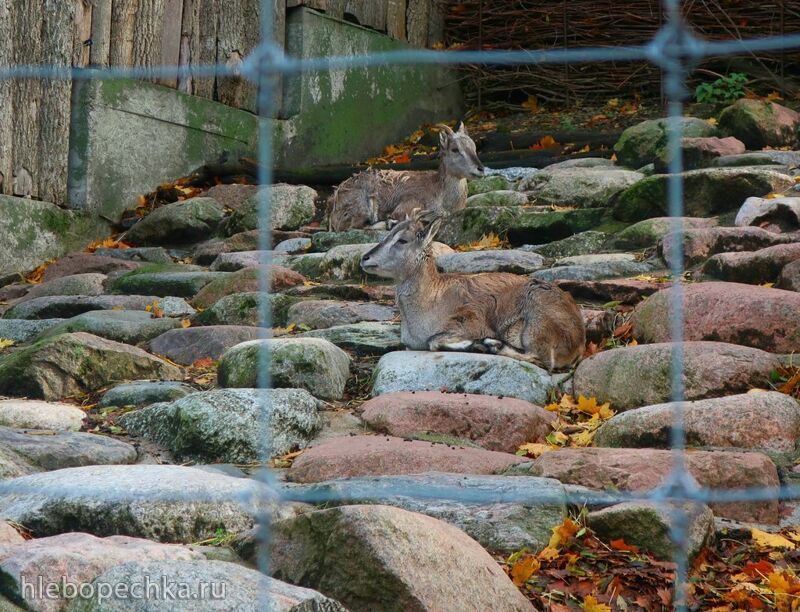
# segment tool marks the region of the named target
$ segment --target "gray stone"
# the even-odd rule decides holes
[[[40,429],[60,431],[75,431],[79,430],[86,415],[81,409],[72,404],[39,401],[35,400],[22,400],[11,399],[0,401],[0,426],[29,429]]]
[[[714,164],[720,167],[734,166],[763,165],[781,165],[786,167],[797,165],[800,160],[800,152],[796,151],[768,150],[762,151],[752,151],[739,155],[731,155],[718,158]]]
[[[255,463],[305,447],[322,426],[318,410],[318,401],[302,389],[224,389],[192,394],[170,403],[161,403],[121,416],[118,422],[130,432],[142,436],[169,448],[178,458],[212,462]]]
[[[636,255],[629,253],[607,253],[603,254],[598,254],[580,255],[564,257],[557,259],[553,264],[554,267],[563,266],[589,266],[606,263],[613,264],[619,262],[631,262],[636,261]]]
[[[153,245],[189,243],[213,234],[225,215],[224,208],[211,198],[192,198],[187,200],[176,202],[157,208],[151,212],[124,234],[123,240],[132,244],[145,246]]]
[[[466,207],[505,206],[524,206],[528,204],[528,196],[524,193],[512,190],[501,190],[497,191],[490,191],[473,195],[467,198]]]
[[[165,542],[193,542],[214,537],[218,528],[235,533],[253,527],[256,496],[264,510],[276,517],[293,516],[296,506],[284,504],[278,506],[270,489],[251,479],[238,478],[182,466],[181,465],[113,465],[70,468],[26,476],[0,483],[0,516],[26,526],[35,536],[40,537],[71,531],[82,531],[99,536],[114,535],[127,535]]]
[[[588,525],[604,542],[623,538],[626,544],[636,546],[660,559],[671,560],[677,551],[671,539],[671,530],[675,524],[678,513],[684,514],[686,519],[686,533],[683,548],[690,562],[714,536],[714,515],[707,506],[700,504],[658,504],[650,502],[627,502],[589,513],[586,518]]]
[[[238,183],[231,184],[226,184],[214,185],[206,192],[205,196],[210,197],[216,200],[222,205],[229,209],[236,210],[247,200],[258,193],[258,186]]]
[[[263,333],[259,327],[224,325],[172,329],[151,340],[149,346],[151,351],[155,354],[166,357],[177,364],[190,365],[199,359],[210,358],[216,360],[228,349],[243,342],[257,339]]]
[[[74,252],[48,264],[44,271],[43,280],[47,282],[61,277],[89,273],[98,273],[105,274],[120,273],[138,269],[142,264],[109,256],[102,256],[95,253]]]
[[[800,114],[793,110],[773,102],[751,99],[740,99],[723,110],[719,116],[719,128],[721,132],[734,136],[740,140],[751,150],[756,150],[768,147],[775,147],[794,146],[798,144],[798,130],[800,126]]]
[[[581,362],[573,379],[574,393],[596,398],[600,402],[610,402],[613,410],[625,410],[670,401],[672,397],[671,372],[672,354],[676,346],[671,343],[657,343],[621,348],[600,352]],[[779,361],[776,356],[757,349],[719,342],[684,342],[683,347],[683,359],[684,365],[683,382],[686,401],[746,392],[753,387],[768,387],[770,373],[778,367]]]
[[[784,267],[778,280],[777,287],[791,291],[800,292],[800,261],[796,261]]]
[[[105,256],[130,261],[147,263],[166,264],[172,264],[173,260],[164,248],[160,247],[133,247],[125,249],[111,248],[100,248],[96,249],[95,253],[100,256]]]
[[[236,563],[217,560],[178,561],[174,560],[156,561],[129,561],[115,565],[98,576],[93,583],[95,594],[89,599],[78,599],[69,607],[69,612],[165,612],[176,609],[168,599],[135,600],[128,596],[103,598],[99,595],[100,585],[109,585],[112,593],[146,592],[147,585],[175,584],[186,585],[192,595],[200,595],[196,598],[180,598],[180,609],[189,612],[204,612],[236,610],[240,612],[348,612],[339,603],[315,591],[279,581]]]
[[[103,408],[115,406],[127,406],[140,407],[159,402],[167,402],[179,399],[197,391],[194,387],[180,382],[166,381],[137,381],[137,382],[121,384],[113,387],[105,392],[97,407]]]
[[[158,300],[158,296],[124,296],[102,295],[100,296],[45,296],[33,299],[14,306],[4,313],[3,317],[7,319],[36,319],[69,318],[87,312],[95,310],[143,310]]]
[[[666,217],[655,217],[634,223],[615,235],[609,242],[609,247],[620,249],[632,249],[655,247],[662,238],[673,231],[676,218]],[[717,225],[717,219],[682,217],[681,222],[684,229],[712,227]]]
[[[519,611],[533,610],[532,606],[482,547],[457,528],[427,516],[387,506],[357,505],[317,511],[274,524],[271,566],[276,577],[319,590],[355,612],[371,610],[410,611],[460,609]],[[455,575],[469,576],[469,580],[452,580]]]
[[[200,308],[207,308],[225,296],[236,293],[263,291],[267,290],[266,283],[268,277],[269,289],[276,292],[304,283],[305,278],[300,274],[281,266],[273,265],[271,266],[261,266],[247,267],[211,282],[196,295],[193,301],[194,305]]]
[[[516,250],[482,250],[477,251],[454,253],[442,255],[436,258],[437,267],[443,272],[468,273],[491,272],[509,272],[519,274],[528,274],[544,267],[544,258],[539,254]]]
[[[548,243],[539,245],[525,245],[518,250],[534,252],[544,256],[554,258],[598,253],[603,250],[603,246],[610,236],[604,232],[592,231],[585,231],[573,235],[563,239]]]
[[[156,295],[160,297],[174,296],[179,297],[192,297],[210,282],[224,277],[226,273],[220,272],[194,271],[190,272],[170,272],[142,273],[136,271],[117,278],[111,282],[111,290],[116,293],[140,295]]]
[[[329,341],[339,347],[360,356],[371,355],[382,355],[389,352],[402,350],[404,346],[400,337],[400,326],[396,324],[383,322],[364,322],[352,324],[332,326],[324,329],[314,330],[301,334],[300,337],[311,337],[322,338]]]
[[[26,319],[0,319],[0,337],[8,340],[12,340],[17,343],[27,342],[34,338],[42,332],[55,326],[64,321],[62,318],[53,318],[49,319],[30,320]]]
[[[620,260],[609,260],[581,265],[565,265],[537,271],[532,274],[533,278],[544,281],[565,280],[598,280],[634,276],[650,273],[661,267],[655,262],[639,262],[622,259]]]
[[[288,310],[286,318],[287,323],[314,329],[325,328],[340,325],[371,321],[390,321],[398,315],[395,307],[386,305],[364,302],[346,302],[331,300],[304,300],[291,305]]]
[[[620,164],[627,166],[637,168],[654,161],[659,151],[667,141],[667,133],[669,121],[665,119],[655,119],[644,121],[625,130],[618,141],[613,147]],[[706,121],[692,117],[681,117],[679,121],[682,137],[709,137],[718,135],[716,128]]]
[[[735,221],[735,226],[760,226],[765,223],[769,223],[790,230],[800,229],[800,197],[786,197],[770,199],[751,197],[746,199],[736,216]]]
[[[687,444],[693,447],[758,449],[769,452],[789,455],[795,451],[796,441],[800,436],[800,405],[793,397],[777,392],[764,392],[735,395],[683,403],[683,420]],[[614,416],[599,428],[595,437],[595,445],[625,448],[647,447],[652,448],[670,448],[670,435],[676,404],[668,403],[642,407]]]
[[[365,244],[342,245],[336,246],[326,251],[320,262],[320,271],[322,275],[336,280],[359,279],[366,275],[364,274],[360,267],[361,256],[374,247],[377,243],[363,243]]]
[[[666,262],[674,258],[679,244],[687,266],[693,266],[718,253],[731,253],[747,251],[755,251],[776,245],[792,242],[793,238],[789,235],[774,233],[758,227],[712,227],[687,229],[679,234],[671,233],[665,235],[659,246],[659,251]]]
[[[170,296],[155,300],[155,305],[163,312],[163,316],[168,317],[183,317],[195,315],[196,310],[186,302],[183,298],[171,296]]]
[[[247,251],[225,252],[219,254],[214,260],[211,265],[211,269],[215,271],[228,272],[233,272],[252,267],[262,265],[262,262],[269,261],[272,263],[282,265],[288,261],[288,254],[284,252],[253,250]]]
[[[218,370],[218,381],[222,387],[257,387],[259,366],[262,355],[269,354],[271,382],[274,387],[286,387],[306,389],[315,396],[325,399],[340,399],[343,395],[345,384],[349,375],[350,359],[346,353],[331,343],[321,338],[278,338],[245,342],[230,349],[221,357]]]
[[[488,550],[508,554],[524,548],[535,553],[547,546],[554,527],[562,523],[566,515],[566,499],[563,487],[558,481],[527,476],[515,477],[428,473],[417,475],[407,475],[360,477],[289,487],[286,491],[288,499],[329,499],[327,505],[347,505],[355,503],[368,503],[394,506],[442,520],[462,530]],[[425,492],[437,491],[436,498],[425,497]],[[480,502],[475,499],[482,495],[486,501]]]
[[[313,250],[322,252],[327,251],[334,247],[343,245],[376,243],[386,236],[388,232],[384,230],[366,229],[352,229],[341,232],[335,232],[327,231],[314,233],[311,238]]]
[[[270,206],[270,228],[284,230],[294,230],[310,222],[313,218],[315,210],[315,201],[318,196],[317,192],[311,188],[303,185],[274,184],[268,187]],[[249,198],[236,208],[226,223],[226,232],[228,236],[241,232],[259,228],[259,200],[261,196],[256,195]]]
[[[399,351],[386,354],[380,360],[375,368],[372,395],[403,391],[430,391],[443,390],[458,392],[515,397],[541,405],[547,402],[548,394],[553,385],[553,380],[546,371],[529,363],[505,357],[470,353],[409,351]]]
[[[202,554],[184,546],[163,544],[121,536],[113,536],[101,539],[85,533],[66,533],[50,537],[29,540],[0,550],[0,570],[6,579],[4,592],[15,600],[25,605],[25,609],[43,612],[56,612],[68,609],[72,611],[81,600],[76,597],[80,588],[85,590],[95,577],[110,568],[122,563],[150,560],[203,560]],[[130,599],[141,605],[148,599]],[[67,591],[70,586],[74,593]]]
[[[141,342],[145,342],[170,330],[180,326],[180,321],[173,318],[154,318],[152,313],[141,310],[101,310],[88,312],[68,319],[46,330],[38,336],[37,340],[53,337],[62,333],[85,332],[111,340],[128,344],[137,344]]]
[[[46,471],[91,465],[108,465],[133,463],[137,457],[136,449],[129,444],[104,436],[89,433],[58,431],[42,436],[24,429],[0,427],[0,447],[3,455],[13,454],[24,459],[24,461],[35,467],[35,471]]]
[[[780,192],[794,185],[794,181],[792,177],[774,170],[761,167],[744,167],[740,168],[708,168],[683,172],[684,206],[687,215],[700,217],[713,215],[737,209],[746,198],[753,196],[763,196],[771,192]],[[664,216],[668,211],[668,185],[671,175],[655,175],[638,182],[619,194],[615,204],[613,213],[615,218],[625,221],[633,222],[652,217]]]
[[[800,242],[792,244],[783,244],[770,247],[751,252],[733,253],[720,253],[713,256],[704,263],[700,270],[702,278],[759,285],[777,280],[785,266],[800,259]]]
[[[61,277],[31,287],[21,301],[44,296],[77,295],[96,296],[104,293],[104,287],[107,276],[103,274],[95,273],[87,273]]]
[[[513,188],[513,183],[504,177],[499,175],[487,176],[481,178],[468,180],[467,184],[468,196],[495,191],[507,190]]]
[[[312,246],[311,239],[301,237],[299,238],[293,238],[282,241],[274,247],[275,252],[281,253],[296,254],[303,253],[309,250]]]
[[[48,400],[59,399],[84,392],[92,391],[118,381],[153,377],[167,379],[179,379],[182,375],[179,369],[137,348],[108,340],[82,332],[76,332],[45,339],[0,358],[0,393]]]
[[[525,190],[536,204],[545,205],[569,205],[585,208],[606,207],[610,205],[617,194],[644,178],[642,174],[629,170],[600,167],[598,168],[563,168],[552,170],[548,168],[522,181],[518,189]]]
[[[95,239],[105,236],[109,233],[108,224],[103,220],[93,216],[65,210],[53,204],[22,198],[0,195],[0,236],[4,237],[0,245],[0,277],[12,274],[23,274],[50,260],[60,257],[72,251],[79,250]]]
[[[311,279],[319,279],[323,277],[322,269],[322,265],[325,258],[325,253],[309,253],[301,255],[290,256],[286,264],[290,269]]]
[[[280,300],[283,296],[257,292],[246,292],[227,295],[216,301],[197,316],[197,322],[203,325],[226,325],[259,326],[261,322],[259,314],[262,303],[271,304],[275,307],[275,302]],[[278,324],[282,323],[273,316],[273,323]]]
[[[71,141],[71,177],[69,199],[72,205],[116,222],[123,211],[136,205],[138,196],[178,177],[186,176],[210,160],[217,160],[223,153],[237,155],[255,150],[259,119],[250,112],[219,104],[211,100],[189,95],[144,80],[82,81],[75,91],[72,127],[74,137]]]

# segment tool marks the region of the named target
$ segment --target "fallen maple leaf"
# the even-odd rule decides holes
[[[553,533],[548,544],[549,548],[557,549],[558,546],[567,542],[579,531],[579,527],[571,518],[566,518],[561,525],[552,528]]]
[[[97,241],[92,243],[85,248],[85,252],[95,253],[98,248],[119,249],[127,249],[132,247],[129,244],[119,241],[112,237],[110,237],[103,240]]]
[[[213,359],[210,357],[205,357],[195,360],[192,364],[192,366],[198,368],[208,368],[213,367],[214,363]]]
[[[773,565],[764,559],[762,559],[757,562],[748,562],[743,568],[742,573],[751,578],[760,577],[764,577],[774,571]]]
[[[772,534],[756,528],[751,528],[751,537],[758,546],[764,548],[796,549],[796,544],[788,539],[778,534]]]
[[[560,556],[560,552],[556,549],[552,547],[548,546],[538,553],[538,558],[544,561],[552,561]]]
[[[485,250],[494,250],[508,248],[510,245],[508,241],[500,238],[496,233],[489,233],[488,235],[484,235],[478,240],[468,244],[456,246],[456,250],[462,252]]]
[[[639,547],[626,543],[623,538],[619,538],[621,539],[611,540],[609,543],[612,549],[634,553],[639,553]]]
[[[11,339],[1,338],[0,339],[0,350],[16,345],[16,341]]]
[[[530,146],[529,149],[534,150],[541,150],[549,148],[553,148],[559,146],[559,144],[551,135],[547,135],[542,137],[538,142]]]
[[[26,275],[24,279],[26,283],[33,284],[40,284],[43,280],[43,275],[46,269],[54,260],[49,260],[36,268],[27,275]]]
[[[520,446],[516,452],[517,455],[522,456],[526,456],[534,458],[537,458],[546,452],[555,450],[551,445],[539,443],[528,443]]]
[[[511,574],[512,580],[517,587],[520,587],[525,584],[528,580],[540,567],[540,562],[534,555],[526,555],[519,559],[511,568]]]
[[[527,109],[533,113],[538,112],[539,108],[538,101],[537,97],[531,94],[526,101],[521,104],[522,107]]]
[[[611,612],[612,608],[606,604],[600,603],[595,597],[591,595],[587,595],[584,600],[581,606],[582,609],[587,612]]]
[[[182,320],[181,321],[181,327],[185,329],[191,326],[191,321],[188,319],[184,319]]]

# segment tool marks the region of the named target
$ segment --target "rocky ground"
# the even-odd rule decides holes
[[[685,119],[685,232],[678,242],[667,219],[663,121],[652,120],[628,129],[616,147],[616,161],[594,159],[506,172],[470,182],[468,206],[448,222],[439,235],[437,263],[442,270],[460,272],[507,271],[553,281],[573,295],[583,308],[589,341],[586,357],[571,376],[495,355],[404,351],[391,286],[361,273],[358,260],[384,233],[379,230],[323,231],[317,223],[322,197],[308,186],[273,185],[271,293],[261,292],[255,186],[224,184],[152,210],[121,237],[67,256],[0,288],[0,518],[0,610],[134,610],[130,600],[73,599],[62,589],[53,599],[24,588],[36,578],[122,586],[158,577],[226,582],[226,600],[186,602],[184,610],[261,610],[255,594],[269,593],[275,610],[651,610],[669,607],[673,596],[669,508],[642,502],[617,503],[608,493],[641,492],[658,486],[670,472],[670,298],[674,291],[665,260],[682,248],[688,270],[681,283],[685,304],[684,384],[688,474],[703,487],[726,489],[799,484],[800,370],[793,354],[800,349],[800,195],[793,197],[800,152],[794,150],[800,115],[747,100],[725,111],[716,122]],[[797,609],[800,506],[793,501],[758,500],[673,507],[687,518],[687,553],[694,562],[690,604],[698,609]],[[257,390],[263,346],[270,347],[272,390]],[[270,519],[270,544],[259,547],[258,517]],[[259,552],[269,552],[270,578],[254,569]],[[259,328],[259,311],[271,312],[272,331]],[[267,478],[258,468],[266,463],[275,470]]]

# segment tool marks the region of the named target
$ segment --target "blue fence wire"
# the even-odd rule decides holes
[[[671,443],[673,461],[671,473],[661,486],[649,491],[627,492],[568,492],[568,503],[588,506],[647,500],[663,506],[673,516],[671,536],[675,545],[676,581],[675,608],[686,609],[688,504],[800,499],[800,486],[722,490],[702,489],[688,473],[685,456],[684,403],[683,306],[683,185],[680,149],[682,107],[688,96],[686,77],[702,58],[757,52],[800,49],[800,34],[749,40],[707,41],[696,36],[682,18],[680,0],[664,0],[665,23],[649,44],[629,47],[498,51],[494,50],[460,51],[405,50],[353,56],[294,58],[273,42],[272,0],[261,0],[260,21],[261,41],[236,72],[226,65],[86,68],[42,65],[0,66],[0,79],[115,79],[171,77],[210,77],[241,76],[258,85],[258,132],[259,185],[270,185],[273,177],[272,112],[275,102],[275,79],[310,72],[347,70],[406,65],[525,65],[599,62],[648,61],[662,68],[664,92],[668,102],[668,143],[669,153],[668,208],[678,240],[668,263],[672,280],[670,320],[672,342],[671,397],[674,404]],[[237,501],[256,511],[258,530],[258,567],[269,574],[270,505],[280,502],[332,503],[357,500],[378,500],[393,497],[442,500],[472,504],[505,503],[544,504],[562,501],[543,495],[531,496],[518,491],[489,492],[458,487],[405,484],[394,488],[361,482],[342,493],[343,489],[303,488],[282,485],[268,468],[254,473],[249,490]],[[0,481],[0,496],[94,497],[111,501],[116,496],[108,491],[77,486],[34,488],[24,482]],[[260,189],[258,204],[260,223],[258,244],[261,255],[260,289],[265,293],[270,293],[269,267],[272,239],[270,190]],[[271,387],[269,342],[264,342],[259,357],[258,385],[265,390]],[[158,496],[163,501],[203,501],[196,491],[173,491]],[[265,339],[269,333],[271,314],[268,301],[261,301],[259,315]],[[262,406],[264,431],[270,432],[270,406],[267,394]],[[266,465],[270,455],[271,439],[263,439],[260,453]],[[130,499],[132,493],[115,495],[120,499]],[[265,609],[270,609],[268,597],[265,593]],[[154,499],[151,491],[146,499]]]

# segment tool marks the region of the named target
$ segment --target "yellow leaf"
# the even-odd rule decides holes
[[[611,607],[605,604],[601,603],[593,596],[587,595],[584,600],[581,606],[584,611],[589,612],[610,612],[612,611]]]
[[[617,98],[612,98],[607,101],[606,106],[609,108],[617,108],[619,105],[619,99]]]
[[[1,338],[0,339],[0,349],[4,349],[15,345],[16,341],[11,339]]]
[[[769,533],[756,528],[751,528],[751,534],[752,538],[759,547],[766,548],[779,548],[792,549],[796,548],[796,544],[781,535]]]
[[[772,572],[767,577],[767,579],[770,589],[776,593],[792,593],[792,585],[783,572]]]
[[[566,445],[569,439],[565,434],[559,431],[553,431],[545,437],[546,441],[553,446],[558,447]]]
[[[560,408],[560,404],[556,403],[552,403],[544,406],[545,410],[546,410],[553,412],[557,412]]]
[[[765,101],[770,102],[777,100],[783,100],[783,99],[780,94],[776,91],[773,91],[763,98]]]
[[[554,448],[548,444],[536,443],[528,443],[521,445],[518,449],[517,454],[523,454],[527,456],[532,456],[533,458],[537,458],[546,452],[554,450]]]
[[[766,199],[776,199],[784,197],[784,195],[779,193],[772,192],[763,197]]]
[[[638,343],[636,339],[632,339],[626,346],[631,347],[638,346]]]
[[[290,323],[286,328],[286,332],[289,333],[293,332],[297,329],[297,325],[294,323]]]
[[[717,124],[718,123],[716,118],[712,117],[706,120],[706,122],[713,126],[716,126]]]
[[[483,235],[482,238],[469,244],[456,246],[456,250],[462,252],[484,250],[495,250],[505,248],[509,246],[508,241],[500,238],[499,236],[493,233],[487,235]]]
[[[615,152],[611,157],[610,160],[610,161],[615,162],[617,161],[617,157]]]
[[[182,320],[181,321],[181,327],[185,329],[191,326],[191,321],[188,319],[184,319]]]
[[[544,561],[550,561],[559,557],[560,555],[559,551],[556,549],[548,546],[538,553],[538,558]]]
[[[576,152],[581,153],[587,153],[591,150],[589,145],[588,144]]]
[[[562,524],[556,527],[552,528],[553,533],[547,547],[555,549],[560,545],[565,543],[576,534],[579,529],[579,526],[569,518],[566,518]]]
[[[574,446],[580,447],[584,447],[591,446],[593,442],[594,432],[592,431],[584,431],[577,434],[572,435],[571,438]]]
[[[532,555],[527,555],[516,562],[511,569],[511,574],[512,580],[517,587],[520,587],[525,584],[530,577],[540,568],[540,562]]]
[[[767,282],[760,285],[762,287],[768,288],[772,288],[774,287],[774,283],[772,282]]]
[[[561,399],[560,404],[561,408],[570,409],[577,408],[579,404],[577,404],[572,396],[568,394],[564,394]]]

